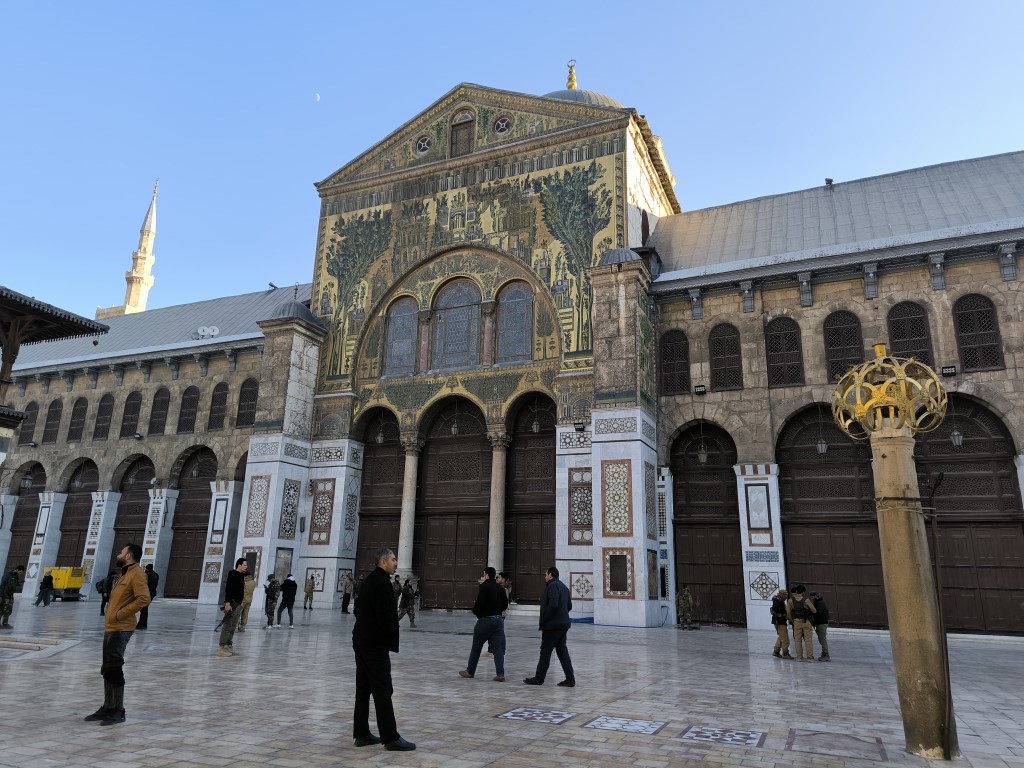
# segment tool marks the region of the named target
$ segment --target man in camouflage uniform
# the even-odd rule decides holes
[[[678,627],[690,630],[700,629],[692,620],[694,604],[694,599],[688,588],[688,584],[683,584],[676,597],[677,617]]]
[[[243,600],[241,608],[241,614],[239,619],[238,632],[245,632],[249,614],[254,595],[255,585],[255,579],[254,574],[246,573],[244,579],[244,587]]]
[[[24,566],[19,565],[4,575],[0,583],[0,628],[10,629],[9,618],[13,611],[14,597],[24,577],[25,570]]]
[[[273,626],[278,597],[280,590],[280,584],[275,575],[271,575],[265,587],[265,611],[267,618],[267,624],[264,628],[269,630]]]
[[[311,576],[304,582],[304,597],[303,610],[307,610],[307,605],[309,610],[312,610],[315,587],[316,586],[315,577]]]
[[[408,615],[410,619],[410,624],[411,628],[416,628],[415,619],[415,601],[416,593],[410,582],[407,578],[401,588],[398,617],[400,622],[403,616]]]

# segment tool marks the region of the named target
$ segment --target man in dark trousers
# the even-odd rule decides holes
[[[245,577],[248,567],[247,558],[241,557],[236,560],[235,568],[228,573],[226,580],[223,610],[224,614],[217,655],[223,657],[238,655],[233,648],[233,638],[241,612],[241,606],[244,599]]]
[[[829,646],[827,636],[829,617],[829,611],[822,595],[818,592],[811,592],[810,596],[813,602],[815,612],[812,618],[812,624],[821,648],[821,655],[818,660],[821,662],[830,662]]]
[[[571,624],[570,613],[572,606],[569,590],[559,579],[559,570],[553,566],[548,568],[545,576],[546,586],[541,598],[539,628],[542,632],[542,642],[539,661],[534,676],[523,680],[526,685],[543,685],[549,665],[552,649],[556,653],[566,678],[557,684],[562,687],[575,687],[575,679],[571,659],[566,646],[567,632]]]
[[[152,564],[145,565],[145,573],[151,601],[155,598],[159,581],[159,576],[155,571]],[[148,605],[140,611],[138,624],[136,628],[142,630],[148,628],[148,619],[149,607]]]
[[[0,579],[0,629],[11,629],[9,618],[13,611],[14,597],[24,578],[25,570],[24,565],[17,565]]]
[[[281,603],[277,611],[277,626],[280,627],[283,613],[287,608],[289,619],[289,628],[294,629],[294,621],[293,610],[297,588],[297,583],[293,575],[289,573],[281,585]]]
[[[353,643],[356,665],[356,695],[353,717],[353,734],[355,747],[361,747],[383,743],[386,749],[392,751],[412,751],[416,745],[403,739],[398,732],[391,698],[393,691],[391,673],[390,652],[399,652],[399,628],[395,594],[389,577],[397,568],[397,558],[391,549],[378,549],[375,555],[376,568],[361,582],[354,607],[355,623],[353,631]],[[369,726],[369,701],[372,694],[380,736],[373,735]]]
[[[54,590],[54,583],[52,573],[46,572],[39,586],[39,591],[34,606],[38,607],[41,602],[44,604],[44,607],[48,607],[50,603],[52,594]]]
[[[125,650],[136,626],[135,613],[150,603],[149,591],[144,573],[137,563],[142,555],[142,547],[136,544],[127,544],[116,558],[116,565],[121,569],[117,578],[108,577],[109,603],[104,625],[101,674],[104,680],[104,703],[96,712],[85,717],[85,721],[99,721],[103,727],[125,722],[124,696],[125,680],[123,672]]]
[[[506,590],[496,582],[496,570],[492,567],[485,567],[483,575],[484,579],[479,588],[473,612],[477,619],[474,629],[471,651],[466,669],[459,672],[462,678],[473,678],[484,643],[488,643],[493,654],[496,674],[493,681],[505,682],[504,669],[505,637],[503,615],[508,606]]]

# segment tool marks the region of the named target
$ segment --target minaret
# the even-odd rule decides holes
[[[141,229],[138,249],[133,252],[131,270],[125,273],[126,287],[124,305],[104,309],[98,308],[96,314],[96,320],[108,317],[141,312],[145,310],[149,291],[153,284],[152,267],[155,260],[153,249],[156,233],[156,200],[159,183],[157,179],[151,201]]]

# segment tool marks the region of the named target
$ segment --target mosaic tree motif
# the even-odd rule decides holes
[[[334,334],[334,347],[331,351],[330,374],[334,375],[342,373],[344,365],[341,342],[348,333],[348,311],[352,306],[358,285],[374,260],[387,250],[391,241],[392,211],[376,211],[350,216],[347,221],[343,217],[338,219],[332,227],[332,236],[325,249],[325,266],[327,271],[337,282],[337,298],[333,320]]]
[[[585,280],[585,272],[594,264],[594,239],[611,221],[612,192],[603,184],[591,190],[604,175],[604,168],[593,162],[588,166],[570,169],[562,173],[557,172],[534,181],[534,188],[542,204],[544,222],[550,232],[564,246],[566,265],[574,279],[579,299],[575,304],[575,345],[576,349],[589,348],[589,343],[584,343],[583,323],[590,315],[589,280]]]

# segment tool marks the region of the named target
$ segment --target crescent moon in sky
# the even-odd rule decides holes
[[[320,95],[319,93],[315,93],[315,99],[318,103],[321,99]]]

